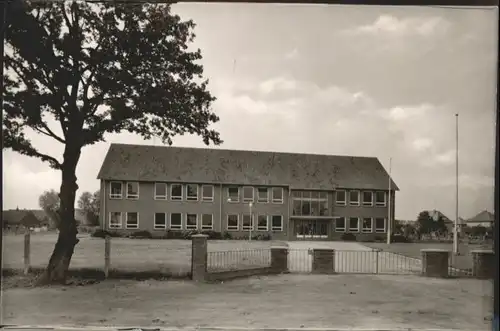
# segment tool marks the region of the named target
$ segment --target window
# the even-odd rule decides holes
[[[129,229],[138,229],[139,227],[139,214],[136,212],[127,212],[126,215],[126,228]]]
[[[268,188],[258,188],[257,191],[258,195],[257,198],[257,202],[263,203],[267,203],[268,201]]]
[[[313,191],[295,191],[292,195],[293,215],[300,216],[326,216],[329,214],[328,197],[327,192]]]
[[[214,199],[214,187],[211,185],[203,185],[202,188],[202,201],[213,201]]]
[[[284,199],[283,198],[283,188],[272,188],[272,202],[275,203],[283,203]]]
[[[165,229],[167,228],[167,224],[166,213],[155,213],[154,225],[154,229]]]
[[[173,230],[181,230],[182,228],[182,215],[179,213],[172,213],[170,217],[170,229]]]
[[[383,191],[377,191],[375,195],[376,195],[376,206],[386,206],[386,193]]]
[[[171,200],[180,201],[182,201],[183,197],[183,186],[180,184],[172,184],[171,187],[171,195],[170,193]]]
[[[376,218],[375,221],[375,232],[381,233],[386,231],[386,219],[384,218]]]
[[[356,217],[350,217],[349,220],[349,231],[352,232],[359,232],[359,219]]]
[[[202,224],[201,226],[202,230],[212,230],[213,228],[213,215],[211,214],[202,214]]]
[[[369,191],[363,191],[363,206],[372,206],[373,204],[373,192]]]
[[[346,230],[346,224],[345,217],[337,217],[335,221],[335,231],[338,232],[345,232]]]
[[[335,193],[335,200],[337,205],[346,205],[346,191],[344,190],[337,190]]]
[[[139,197],[139,183],[137,182],[128,182],[127,185],[127,191],[126,198],[129,199],[138,199]]]
[[[272,218],[271,227],[272,231],[283,231],[283,219],[282,215],[273,215]]]
[[[110,185],[110,198],[113,199],[121,199],[122,197],[122,186],[123,186],[121,182],[111,182]]]
[[[187,200],[190,201],[197,201],[198,199],[198,185],[196,184],[188,184],[187,186],[186,184],[187,192]]]
[[[196,230],[197,228],[197,214],[190,214],[188,213],[186,217],[186,230]]]
[[[243,201],[246,202],[253,202],[254,200],[254,189],[255,188],[251,187],[246,186],[248,187],[243,187]]]
[[[109,228],[112,229],[121,229],[122,227],[122,213],[120,212],[110,212],[109,221]]]
[[[227,215],[227,230],[239,230],[239,216],[237,215]]]
[[[239,188],[237,187],[228,187],[228,201],[231,202],[239,202]]]
[[[253,226],[252,217],[250,217],[254,215],[247,214],[243,214],[243,225],[242,229],[245,230],[253,230]]]
[[[350,191],[349,194],[349,202],[351,206],[359,206],[360,202],[359,191]]]
[[[155,188],[154,199],[157,200],[166,200],[167,198],[167,184],[165,183],[155,183]]]
[[[373,232],[372,231],[372,218],[363,218],[362,232],[369,233]]]
[[[258,221],[257,230],[262,231],[268,231],[268,217],[265,215],[259,215],[258,217]]]

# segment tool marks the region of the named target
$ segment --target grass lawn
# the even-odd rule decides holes
[[[112,238],[111,243],[111,268],[125,272],[150,271],[157,271],[175,276],[187,275],[191,268],[191,240],[167,240]],[[99,238],[92,238],[88,236],[82,236],[71,261],[70,269],[90,268],[95,269],[102,269],[104,265],[104,240]],[[31,239],[31,266],[35,268],[45,268],[57,238],[57,234],[32,234]],[[10,269],[23,269],[24,235],[6,235],[3,239],[3,268]],[[209,240],[208,251],[228,251],[240,249],[258,249],[267,248],[276,242],[264,241]],[[252,263],[253,261],[239,257],[233,253],[232,257],[247,263]],[[225,257],[224,263],[229,264],[231,255],[219,255]]]
[[[382,243],[361,243],[365,246],[376,249],[381,249],[384,251],[395,253],[414,258],[421,258],[421,249],[446,249],[452,251],[454,246],[450,243],[393,243],[389,245]],[[471,250],[484,248],[485,247],[477,244],[464,244],[460,243],[459,248],[460,256],[452,256],[452,266],[461,269],[467,269],[472,268],[472,257],[470,253]]]
[[[194,331],[194,327],[259,328],[313,328],[370,329],[375,326],[381,329],[424,329],[491,330],[492,294],[492,282],[471,279],[436,279],[413,276],[359,275],[289,275],[255,277],[216,284],[196,283],[185,281],[152,281],[108,280],[94,285],[57,287],[6,289],[3,294],[3,324],[97,326],[140,326],[172,328],[179,327]]]

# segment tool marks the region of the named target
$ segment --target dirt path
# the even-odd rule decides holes
[[[244,279],[218,284],[198,284],[190,282],[172,281],[159,282],[109,281],[86,287],[20,289],[5,290],[3,297],[4,324],[59,325],[120,325],[178,327],[195,327],[314,328],[334,327],[339,328],[411,328],[485,330],[490,328],[490,322],[484,320],[485,316],[490,316],[492,283],[468,279],[442,280],[408,276],[342,275],[327,276],[317,275],[283,275],[279,276]]]

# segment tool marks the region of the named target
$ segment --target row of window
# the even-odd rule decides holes
[[[155,213],[154,220],[154,230],[161,230],[169,229],[174,230],[213,230],[213,214],[194,214],[188,213],[184,214],[178,213]],[[246,214],[242,214],[240,219],[240,214],[228,214],[226,221],[226,228],[228,231],[251,230],[257,229],[257,231],[283,231],[283,219],[282,215],[257,215],[257,224],[253,223],[254,215]],[[139,229],[139,213],[135,212],[109,212],[109,229]]]
[[[380,206],[385,207],[387,202],[386,201],[386,192],[382,191],[369,191],[349,190],[351,191],[343,190],[337,190],[335,193],[335,203],[338,205],[344,206],[348,204],[351,206],[361,206],[359,205],[368,206]]]
[[[205,201],[210,202],[214,201],[214,185],[179,184],[155,183],[154,188],[154,200],[167,200],[169,195],[171,201],[196,201],[200,200],[200,190],[201,192],[201,201]],[[240,187],[227,187],[227,202],[255,202],[255,196],[258,203],[283,203],[284,199],[284,195],[283,188],[277,187],[270,188],[264,187],[255,188],[250,186],[245,186],[240,189]],[[126,187],[125,196],[123,193],[123,182],[110,182],[110,199],[122,199],[124,195],[126,199],[139,199],[139,182],[127,182]],[[170,192],[168,189],[170,186]]]
[[[364,217],[366,218],[352,217],[347,218],[345,217],[338,217],[335,221],[335,232],[346,232],[347,230],[350,232],[358,232],[369,233],[373,232],[380,233],[386,232],[386,218],[376,218]]]

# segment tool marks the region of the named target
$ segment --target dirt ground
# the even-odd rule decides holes
[[[365,275],[289,275],[247,278],[218,284],[195,283],[188,281],[107,281],[89,286],[6,289],[3,294],[3,324],[103,326],[136,326],[187,327],[315,328],[403,328],[477,330],[491,329],[492,282],[469,279],[432,279],[415,276]]]

